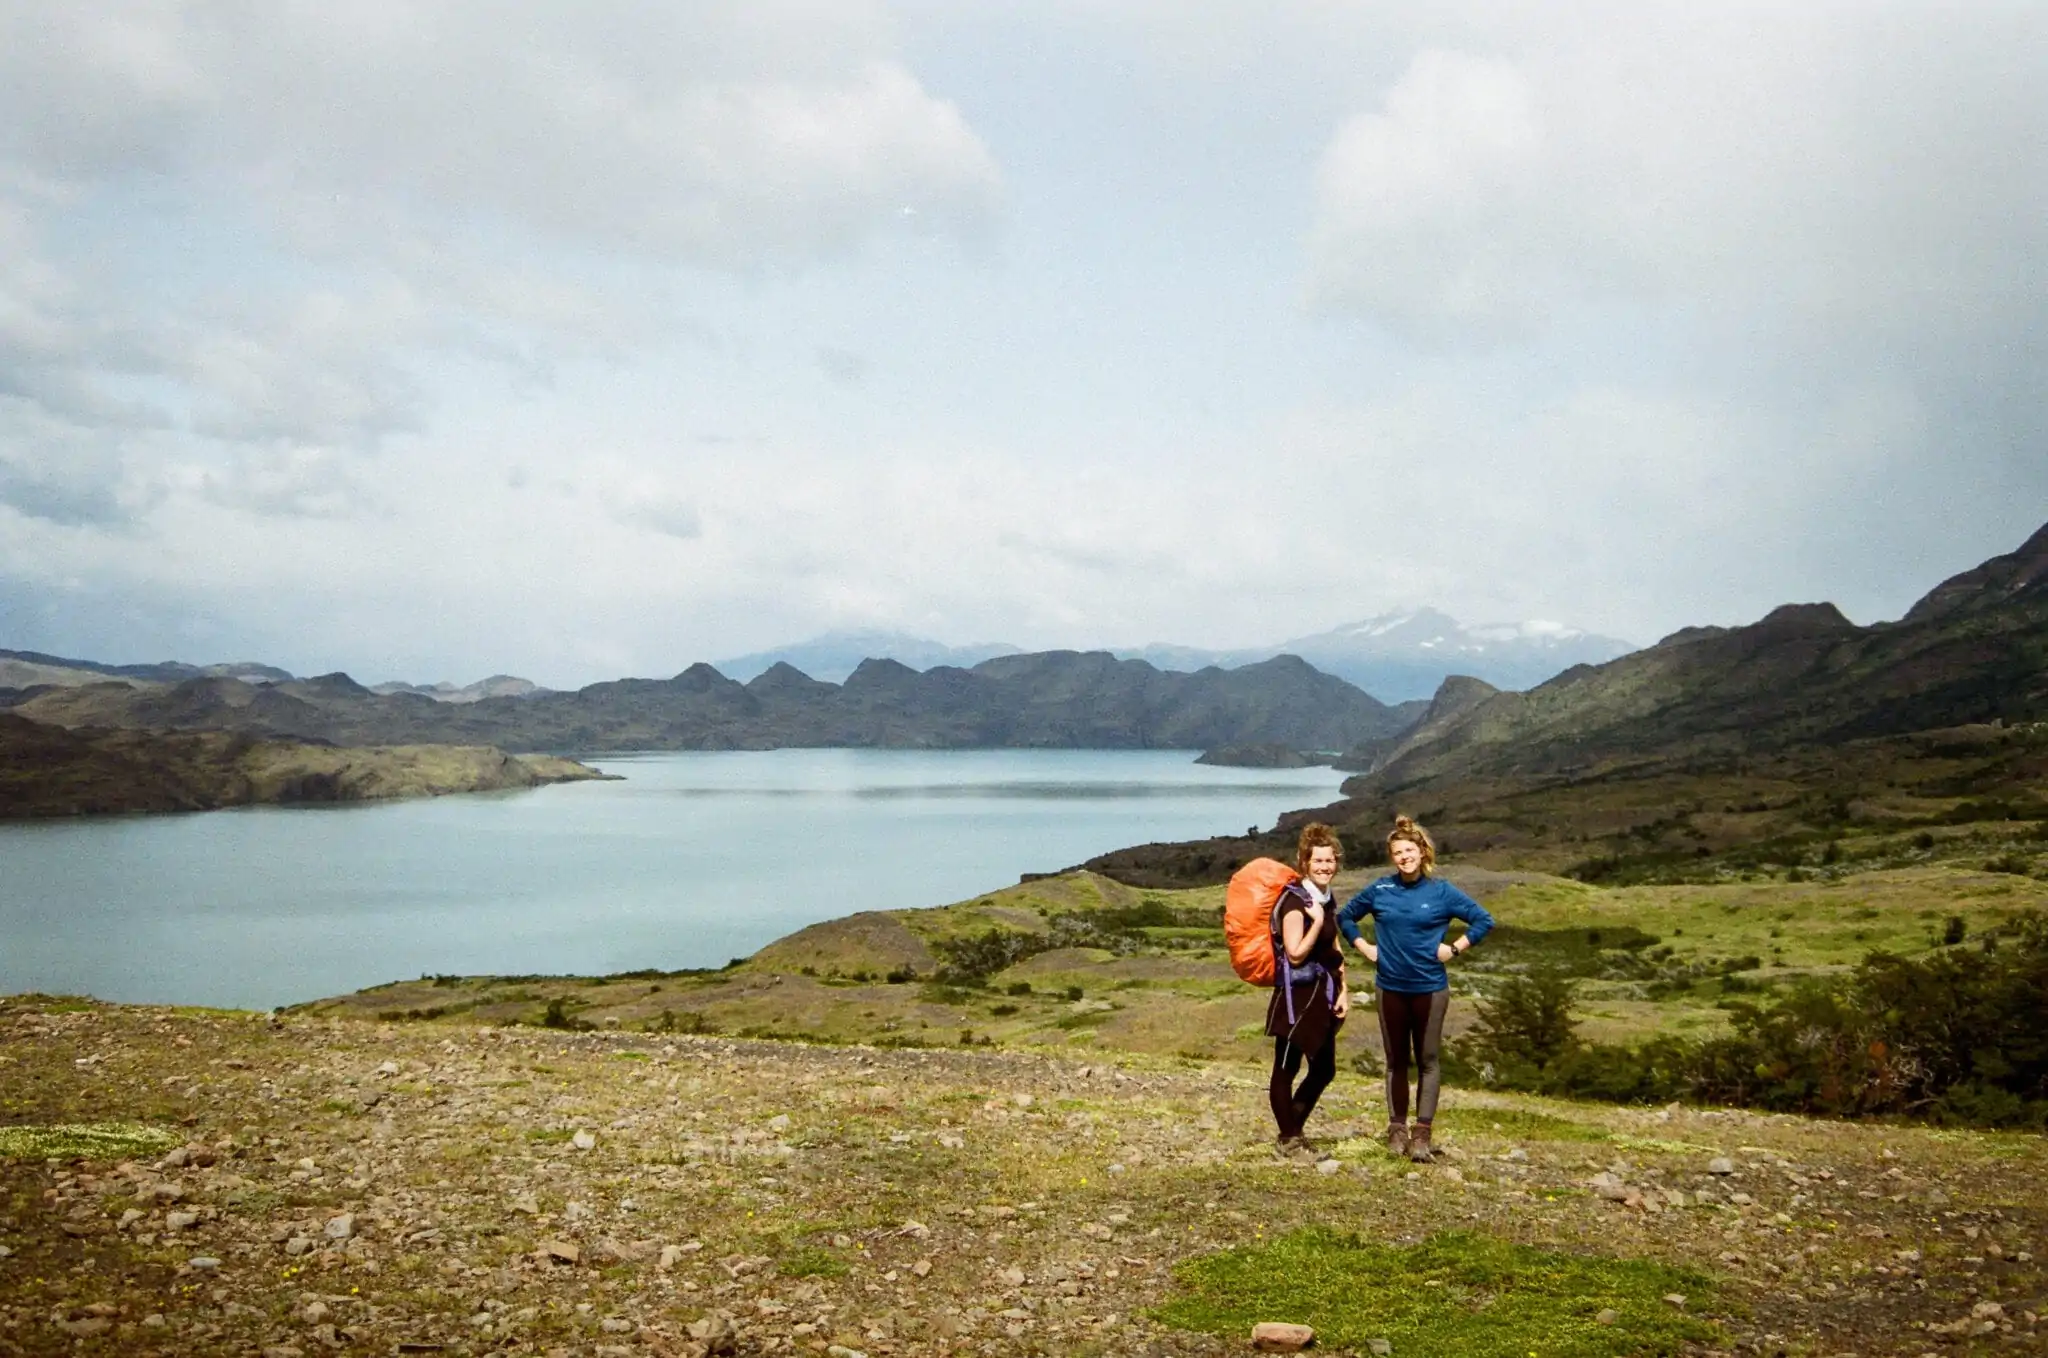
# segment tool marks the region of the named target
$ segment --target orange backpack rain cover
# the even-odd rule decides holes
[[[1223,930],[1233,966],[1240,978],[1259,987],[1275,984],[1276,964],[1272,943],[1272,912],[1283,890],[1300,880],[1298,872],[1277,860],[1262,857],[1251,861],[1233,875],[1227,888]]]

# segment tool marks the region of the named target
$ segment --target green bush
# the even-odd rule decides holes
[[[1555,1037],[1570,1003],[1528,988],[1459,1046],[1457,1067],[1487,1073],[1496,1084],[1545,1093],[1628,1102],[1663,1102],[1674,1098],[1831,1116],[1901,1115],[1975,1126],[2048,1126],[2048,1029],[2039,1022],[2040,997],[2048,992],[2048,921],[2037,914],[2022,917],[1987,938],[1983,952],[1940,951],[1916,960],[1873,952],[1848,977],[1802,980],[1764,1006],[1732,1001],[1733,1032],[1701,1041],[1666,1036],[1631,1048],[1587,1045]]]
[[[942,957],[937,979],[950,984],[979,985],[995,974],[1054,946],[1045,936],[1012,930],[990,929],[978,935],[934,941],[930,946]]]
[[[1478,1020],[1471,1034],[1496,1061],[1542,1070],[1577,1044],[1577,1020],[1571,1014],[1576,991],[1573,982],[1559,971],[1546,970],[1506,976],[1494,984],[1492,996],[1477,1003]]]

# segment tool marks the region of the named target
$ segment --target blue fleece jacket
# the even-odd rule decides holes
[[[1484,908],[1450,883],[1432,876],[1419,877],[1413,884],[1404,884],[1398,874],[1389,874],[1367,885],[1346,903],[1336,917],[1341,932],[1354,944],[1361,936],[1359,921],[1368,916],[1374,920],[1379,956],[1376,979],[1379,989],[1402,994],[1425,994],[1448,988],[1447,968],[1435,956],[1451,920],[1461,920],[1467,924],[1467,935],[1475,945],[1493,928],[1494,920]]]

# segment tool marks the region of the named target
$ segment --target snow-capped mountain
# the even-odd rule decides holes
[[[1471,675],[1503,689],[1528,689],[1579,663],[1599,664],[1638,648],[1630,643],[1546,620],[1466,626],[1440,611],[1424,607],[1387,613],[1320,633],[1294,638],[1271,646],[1230,651],[1204,651],[1169,644],[1117,652],[1167,668],[1187,669],[1210,663],[1229,668],[1284,654],[1296,654],[1320,670],[1342,677],[1383,701],[1393,703],[1430,697],[1449,674]]]
[[[1449,674],[1471,675],[1503,689],[1527,689],[1578,663],[1602,663],[1637,648],[1630,643],[1545,620],[1468,627],[1432,608],[1416,608],[1381,615],[1327,631],[1262,647],[1216,650],[1165,643],[1113,650],[1121,658],[1145,660],[1159,669],[1192,672],[1212,665],[1230,669],[1288,654],[1299,656],[1321,671],[1343,678],[1387,704],[1429,698]],[[881,631],[842,631],[715,663],[718,671],[744,683],[782,660],[819,681],[841,683],[864,658],[892,659],[919,671],[946,664],[967,668],[994,657],[1018,653],[1018,647],[997,643],[954,646],[907,634]]]

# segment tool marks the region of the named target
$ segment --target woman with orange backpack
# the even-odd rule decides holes
[[[1440,1044],[1450,991],[1445,964],[1480,942],[1495,924],[1490,914],[1458,888],[1434,876],[1436,850],[1428,831],[1407,816],[1398,816],[1386,842],[1395,871],[1378,879],[1353,896],[1336,916],[1337,928],[1375,965],[1378,1008],[1385,1060],[1389,1150],[1421,1164],[1432,1160],[1432,1128],[1440,1086]],[[1411,1059],[1416,1069],[1415,1122],[1406,1126],[1409,1098],[1408,1075]],[[1363,940],[1358,921],[1369,916],[1375,921],[1376,943]],[[1466,932],[1452,944],[1444,940],[1452,920],[1465,922]]]
[[[1299,879],[1282,890],[1269,918],[1276,977],[1265,1030],[1276,1042],[1268,1095],[1278,1128],[1278,1147],[1288,1152],[1310,1148],[1302,1133],[1306,1120],[1336,1073],[1335,1039],[1350,1006],[1331,884],[1341,864],[1342,846],[1335,832],[1319,822],[1303,828],[1296,847]],[[1307,1072],[1295,1081],[1305,1062]]]

